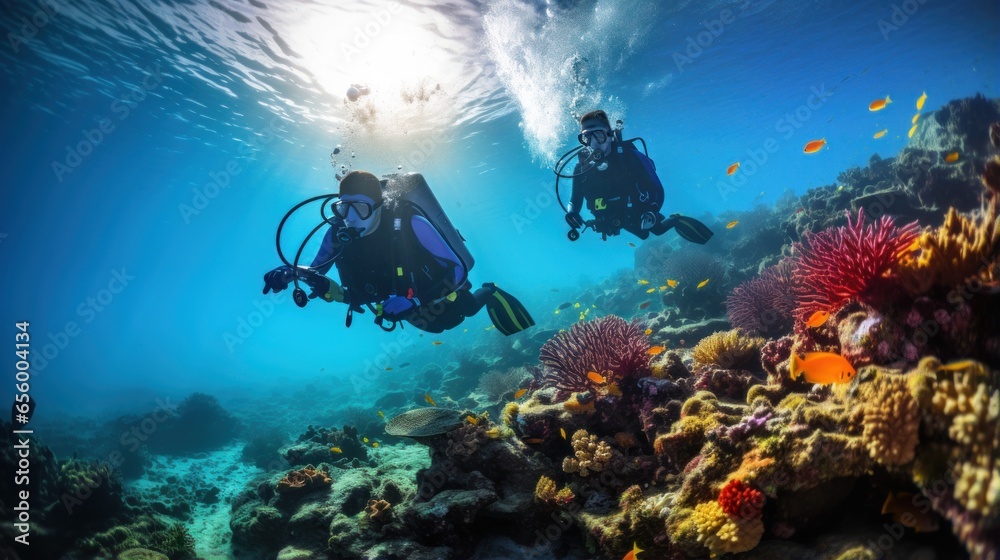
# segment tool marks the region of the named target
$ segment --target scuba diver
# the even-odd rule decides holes
[[[438,333],[453,328],[486,307],[495,327],[506,336],[535,325],[530,313],[513,297],[489,282],[473,292],[467,275],[475,263],[459,232],[453,227],[421,174],[388,175],[382,182],[372,173],[353,170],[340,181],[340,193],[309,198],[292,208],[280,222],[276,240],[279,256],[285,264],[265,274],[263,293],[280,292],[293,282],[297,285],[292,297],[301,308],[308,302],[305,293],[298,285],[300,280],[313,289],[307,298],[343,302],[348,305],[346,325],[351,326],[354,312],[364,313],[365,306],[374,313],[376,325],[390,332],[403,319],[423,331]],[[281,251],[280,240],[281,230],[289,216],[303,206],[322,199],[321,221],[303,241],[293,262],[288,262]],[[298,266],[298,260],[306,243],[323,225],[329,225],[318,253],[309,267]],[[338,269],[340,284],[324,275],[334,266]],[[326,214],[327,203],[332,206],[332,216]]]
[[[635,147],[635,141],[641,141],[645,152],[645,141],[639,138],[622,141],[620,119],[613,131],[605,111],[596,110],[583,115],[580,120],[581,131],[578,138],[582,146],[565,153],[556,164],[556,193],[559,198],[558,183],[560,178],[572,178],[572,189],[570,203],[564,207],[566,221],[570,226],[569,239],[575,241],[581,235],[578,230],[590,228],[601,234],[603,239],[620,234],[623,229],[642,239],[647,239],[651,233],[658,236],[673,228],[685,239],[694,243],[705,244],[714,233],[698,220],[677,214],[665,217],[661,212],[665,192],[650,158]],[[574,154],[579,158],[572,175],[563,175],[562,172]],[[584,200],[594,220],[584,221],[580,213]]]

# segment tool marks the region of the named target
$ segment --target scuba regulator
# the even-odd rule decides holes
[[[355,228],[349,228],[332,213],[327,216],[327,206],[339,198],[339,194],[328,194],[313,197],[305,200],[292,207],[281,219],[276,232],[276,246],[278,255],[283,264],[290,267],[293,273],[292,280],[295,286],[292,294],[293,300],[299,308],[304,308],[308,302],[309,297],[299,284],[300,278],[307,282],[321,277],[335,286],[336,282],[306,267],[299,267],[299,261],[305,247],[316,232],[326,225],[337,228],[335,236],[342,247],[358,238],[361,233]],[[291,215],[304,206],[320,200],[323,201],[320,207],[320,214],[322,221],[314,227],[301,243],[292,262],[287,259],[282,250],[280,241],[283,228]],[[341,253],[337,252],[331,258],[316,267],[321,268],[333,262]]]

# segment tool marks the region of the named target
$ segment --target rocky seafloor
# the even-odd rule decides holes
[[[14,549],[10,558],[188,558],[481,560],[523,558],[620,559],[638,546],[638,560],[721,557],[747,559],[998,559],[1000,551],[1000,123],[1000,102],[977,97],[952,102],[923,117],[909,145],[896,156],[843,172],[836,183],[785,198],[776,206],[714,217],[717,229],[734,220],[741,226],[702,249],[654,239],[636,250],[635,268],[574,295],[581,318],[566,329],[552,315],[512,346],[471,352],[457,365],[425,367],[407,383],[389,388],[372,409],[352,409],[322,425],[288,425],[283,433],[259,428],[266,414],[239,422],[204,394],[187,399],[142,450],[117,469],[91,459],[60,459],[36,442],[32,495],[48,506],[35,512],[33,555]],[[209,477],[192,464],[179,476],[158,471],[163,456],[180,451],[206,453],[245,440],[236,466]],[[790,375],[790,357],[826,351],[845,358],[858,373],[842,382],[818,385]],[[201,507],[229,516],[225,542],[209,549],[191,535]],[[145,419],[120,418],[107,431],[116,433]],[[428,393],[454,395],[428,407],[421,398]],[[5,444],[3,470],[17,462]]]

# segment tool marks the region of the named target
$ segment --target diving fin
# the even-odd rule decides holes
[[[487,301],[486,307],[493,325],[506,336],[522,331],[534,325],[534,321],[528,312],[518,300],[508,293],[500,289],[490,282],[483,286],[493,290]]]
[[[693,218],[677,214],[673,214],[670,218],[678,234],[687,241],[700,244],[704,244],[708,242],[714,234],[708,227],[698,220]]]

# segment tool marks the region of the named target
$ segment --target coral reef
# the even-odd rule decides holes
[[[391,505],[388,501],[380,499],[370,499],[365,508],[365,513],[368,520],[379,525],[387,523],[392,519],[392,510]]]
[[[178,455],[187,455],[217,449],[237,437],[240,427],[239,422],[219,404],[215,397],[201,393],[193,393],[177,405],[175,416],[159,425],[154,435],[147,440],[146,444],[151,452]]]
[[[413,409],[390,419],[385,426],[385,432],[391,435],[414,438],[427,437],[444,434],[463,424],[463,417],[460,412],[444,408],[434,407],[422,407]]]
[[[638,323],[630,323],[614,315],[574,324],[569,331],[561,332],[543,345],[538,358],[545,367],[543,382],[544,386],[554,386],[565,391],[583,391],[595,389],[600,385],[588,373],[595,372],[612,383],[628,378],[641,377],[648,374],[650,357],[648,353],[650,345]]]
[[[872,458],[884,465],[891,467],[902,466],[913,460],[919,439],[920,413],[917,403],[911,394],[905,377],[889,373],[879,375],[872,383],[867,384],[860,405],[863,416],[863,440]]]
[[[695,364],[706,366],[717,366],[724,369],[732,369],[740,367],[750,362],[756,364],[759,360],[760,350],[766,342],[764,338],[749,337],[738,329],[725,332],[717,332],[701,340],[693,349],[692,354]]]
[[[566,457],[563,462],[563,470],[567,473],[575,473],[582,477],[586,477],[593,473],[600,472],[607,468],[613,457],[612,449],[607,442],[601,441],[594,435],[589,433],[585,430],[578,430],[572,436],[571,442],[573,447],[574,453],[572,457]]]
[[[793,294],[793,260],[785,259],[780,262],[763,270],[758,277],[746,281],[734,288],[726,299],[727,315],[732,326],[752,334],[772,337],[785,333],[792,324],[795,301]]]
[[[493,370],[483,374],[479,381],[477,391],[486,397],[486,401],[490,404],[497,404],[520,388],[523,382],[527,379],[531,378],[531,374],[523,367],[509,369],[505,371],[497,370]]]
[[[310,492],[322,488],[328,487],[332,482],[328,472],[317,469],[311,465],[309,465],[303,469],[290,471],[277,483],[276,488],[277,492],[283,492],[287,493],[292,492]]]

